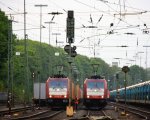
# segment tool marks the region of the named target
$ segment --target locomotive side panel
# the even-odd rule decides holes
[[[71,80],[72,88],[72,100],[76,99],[75,98],[75,85]]]
[[[76,85],[76,96],[79,100],[81,97],[81,90],[79,86],[80,85]]]

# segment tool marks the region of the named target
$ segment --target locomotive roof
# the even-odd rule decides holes
[[[65,75],[61,74],[56,74],[52,76],[49,77],[52,78],[67,78]]]
[[[91,76],[87,79],[104,79],[104,76],[96,75],[92,75],[94,76]]]

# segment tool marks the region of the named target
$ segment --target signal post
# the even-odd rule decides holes
[[[122,70],[125,74],[125,81],[124,85],[125,89],[124,93],[125,95],[125,107],[124,111],[121,115],[125,116],[126,118],[127,114],[127,107],[126,98],[126,94],[127,80],[127,72],[131,71],[130,70],[128,66],[123,66]]]
[[[71,44],[74,43],[74,11],[68,11],[67,24],[67,30],[66,37],[67,35],[66,40],[67,41],[65,42],[70,43],[64,47],[64,50],[68,53],[69,57],[68,64],[69,62],[69,71],[70,69],[69,74],[70,72],[69,76],[71,79],[71,66],[72,60],[71,62],[71,57],[75,57],[77,54],[75,50],[76,50],[76,46],[71,47]],[[69,100],[69,104],[66,109],[66,112],[67,116],[73,116],[73,107],[71,106],[72,96],[72,84],[70,80],[70,88],[69,95],[70,93]]]

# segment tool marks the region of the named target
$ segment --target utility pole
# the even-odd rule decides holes
[[[50,22],[46,22],[44,23],[49,24],[49,46],[50,44],[50,24],[55,24],[55,22],[54,22],[48,21]]]
[[[28,93],[30,92],[28,90],[27,92],[28,88],[28,65],[27,60],[28,62],[27,57],[27,42],[26,35],[27,37],[26,30],[26,0],[24,0],[24,50],[25,56],[24,54],[25,60],[25,66],[24,64],[25,72],[25,78],[24,83],[25,81],[24,86],[24,91],[23,89],[24,98],[24,106],[25,110],[24,113],[26,113],[26,95],[28,97],[28,103],[29,101],[29,95]],[[27,89],[26,88],[27,85]],[[28,94],[28,96],[27,95]]]
[[[13,36],[12,23],[17,21],[14,21],[12,16],[10,14],[10,20],[8,20],[9,29],[8,34],[8,45],[7,43],[8,47],[7,45],[8,49],[8,74],[7,87],[8,97],[7,104],[7,108],[8,106],[10,111],[11,111],[11,107],[14,106],[14,87],[13,89],[14,84],[13,75],[14,67],[13,52]]]
[[[142,64],[142,55],[141,54],[145,53],[142,51],[139,52],[136,53],[139,54],[140,54],[140,72],[139,70],[140,74],[140,82],[142,79],[142,74],[141,70]]]
[[[42,7],[47,7],[48,5],[47,5],[38,4],[34,6],[36,7],[40,7],[40,43],[41,45],[42,35]]]
[[[11,105],[14,106],[14,90],[13,85],[14,87],[13,73],[14,69],[13,71],[14,67],[14,63],[13,56],[13,37],[12,26],[12,22],[14,22],[16,21],[13,21],[13,17],[11,16],[10,15],[11,19],[10,21],[9,19],[10,25],[10,60],[9,58],[10,62],[10,73],[11,77],[10,75],[11,83],[11,90],[10,91],[12,96],[11,97]]]
[[[11,89],[11,85],[12,85],[10,80],[11,72],[11,50],[10,52],[11,48],[11,44],[10,46],[11,41],[11,37],[12,31],[11,32],[12,28],[12,20],[7,21],[10,23],[8,23],[9,25],[8,38],[8,47],[7,45],[8,49],[8,74],[7,87],[7,106],[9,109],[9,115],[11,112],[11,102],[10,97]]]
[[[26,13],[27,15],[26,10],[26,0],[24,0],[24,44],[25,48],[24,46],[25,56],[25,81],[28,82],[24,84],[27,85],[27,89],[24,89],[26,94],[27,93],[28,93],[27,96],[27,102],[29,102],[29,82],[28,71],[28,53],[27,49],[28,43],[27,44],[28,40],[27,42],[28,36],[26,33]]]
[[[56,35],[56,48],[57,46],[58,40],[57,39],[57,35],[62,35],[59,33],[52,33],[52,35]]]
[[[42,27],[43,29],[42,22],[42,7],[47,7],[48,5],[37,4],[37,5],[34,6],[36,7],[40,7],[40,47],[42,51],[41,45],[42,37]],[[38,77],[39,81],[38,79],[39,83],[39,108],[40,110],[40,105],[41,91],[41,85],[40,81],[41,83],[39,76],[40,78],[40,71],[38,71]]]
[[[119,101],[119,89],[118,91],[119,87],[119,82],[120,84],[119,79],[119,73],[118,71],[115,75],[116,79],[116,93],[117,91],[116,96],[116,108],[115,109],[117,113],[118,111],[118,119],[120,116],[118,103]]]
[[[149,45],[146,45],[142,47],[146,47],[146,53],[145,51],[146,55],[145,65],[146,73],[146,81],[148,78],[147,72],[148,74],[147,70],[147,66],[148,56],[147,57],[148,52],[147,47],[150,47]]]

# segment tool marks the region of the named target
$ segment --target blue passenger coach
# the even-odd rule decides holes
[[[140,83],[130,86],[126,87],[126,102],[134,103],[149,104],[150,104],[150,80],[148,81],[147,81]],[[119,100],[120,102],[124,102],[125,100],[125,88],[120,88],[122,89],[118,89],[119,93]],[[117,94],[116,90],[112,90],[114,91],[110,91],[110,98],[111,100],[115,100],[117,96]]]

